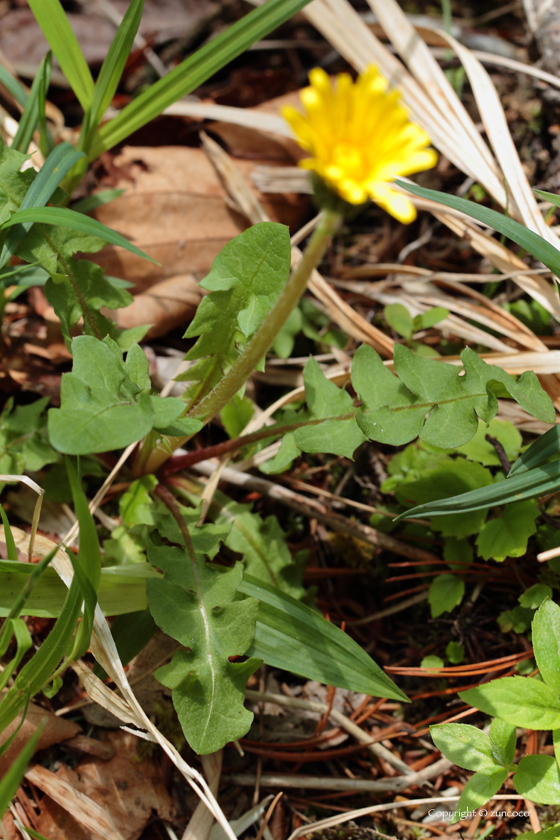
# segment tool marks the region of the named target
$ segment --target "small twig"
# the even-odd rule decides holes
[[[179,527],[191,560],[195,567],[197,563],[194,548],[188,527],[181,513],[180,507],[177,501],[171,492],[163,484],[158,484],[153,492],[164,504],[168,509],[177,523]]]
[[[511,464],[503,446],[498,439],[486,433],[485,438],[494,448],[501,465],[507,476],[511,469]]]
[[[270,806],[262,822],[256,837],[255,840],[262,840],[263,835],[266,828],[271,818],[274,811],[276,805],[283,794],[283,791],[280,791],[275,797]]]
[[[307,517],[314,518],[328,526],[331,530],[351,535],[380,549],[384,549],[409,558],[431,564],[440,559],[433,553],[409,544],[376,530],[369,525],[343,517],[324,504],[296,493],[287,487],[228,467],[223,470],[221,480],[256,491],[267,497],[279,502]],[[210,462],[203,462],[193,466],[195,471],[204,475],[212,475],[216,466]]]

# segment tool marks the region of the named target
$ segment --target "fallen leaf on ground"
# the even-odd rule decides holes
[[[137,284],[132,293],[139,293],[161,280],[180,275],[193,274],[199,278],[208,272],[216,255],[231,239],[247,226],[247,222],[229,209],[226,203],[227,194],[211,164],[202,150],[188,147],[127,147],[115,159],[115,163],[126,175],[111,186],[127,190],[121,197],[93,211],[95,218],[133,241],[135,245],[160,262],[160,267],[119,248],[109,245],[93,257],[110,274]],[[292,203],[282,195],[268,198],[258,194],[268,215],[275,221],[297,227],[302,215],[302,202]],[[241,170],[247,173],[261,161],[238,161]]]
[[[63,718],[57,716],[51,712],[33,703],[30,703],[26,717],[22,726],[11,745],[0,758],[0,778],[6,773],[17,755],[33,735],[38,725],[44,720],[45,725],[36,747],[36,751],[44,749],[82,733],[79,725]],[[4,743],[18,727],[21,719],[21,714],[0,734],[0,743]]]
[[[136,751],[139,741],[134,735],[121,731],[108,733],[108,740],[115,750],[115,757],[108,761],[89,758],[83,761],[73,770],[63,764],[55,774],[48,774],[63,783],[69,784],[76,792],[85,796],[106,813],[110,823],[125,840],[137,840],[154,813],[164,820],[173,822],[174,812],[170,797],[165,788],[158,768],[150,757],[139,758]],[[70,804],[57,797],[58,802],[53,801],[52,792],[40,802],[41,812],[38,822],[38,831],[49,840],[91,840],[99,834],[85,828],[79,812],[67,810]],[[46,785],[40,784],[41,789],[45,790]]]

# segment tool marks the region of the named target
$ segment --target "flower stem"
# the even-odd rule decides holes
[[[206,397],[192,408],[188,415],[204,419],[207,423],[220,412],[243,386],[266,353],[304,292],[311,274],[322,258],[339,223],[340,216],[332,211],[325,210],[299,264],[293,272],[276,303],[244,350],[227,373]]]
[[[325,210],[298,265],[293,271],[276,303],[248,344],[245,349],[219,383],[199,402],[189,411],[188,416],[197,417],[208,423],[223,409],[243,386],[266,353],[304,292],[312,272],[320,262],[341,220],[340,214],[330,210]],[[172,452],[167,447],[152,450],[143,470],[144,474],[155,472]],[[172,450],[182,445],[189,438],[174,438],[168,441]]]

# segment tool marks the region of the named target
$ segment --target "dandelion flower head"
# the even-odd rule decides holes
[[[300,93],[305,114],[291,107],[284,107],[282,114],[292,128],[298,142],[311,156],[300,162],[300,166],[315,172],[328,187],[350,204],[362,204],[370,198],[401,222],[408,223],[416,219],[416,211],[409,199],[390,186],[394,178],[410,175],[433,167],[437,160],[436,152],[429,148],[430,138],[420,127],[410,121],[406,110],[400,103],[399,90],[388,90],[388,81],[372,65],[354,83],[350,75],[344,73],[337,76],[334,85],[325,71],[317,67],[310,72],[310,85]]]

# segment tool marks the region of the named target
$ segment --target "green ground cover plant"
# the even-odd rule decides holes
[[[0,562],[0,656],[15,647],[15,654],[2,673],[0,688],[15,678],[0,702],[0,732],[19,714],[36,692],[57,693],[66,667],[89,650],[96,606],[115,620],[112,636],[125,664],[159,628],[182,645],[169,663],[156,671],[156,678],[169,689],[187,741],[197,753],[208,754],[247,733],[253,716],[243,705],[246,682],[262,662],[329,685],[406,702],[407,697],[355,641],[321,616],[303,585],[303,557],[290,555],[280,523],[216,492],[203,525],[196,486],[168,487],[164,468],[172,453],[220,416],[229,438],[221,453],[255,452],[265,443],[280,441],[278,452],[261,466],[266,474],[283,474],[302,454],[352,457],[364,441],[405,448],[392,459],[383,492],[394,493],[400,521],[421,516],[444,541],[443,555],[451,571],[434,577],[429,596],[432,618],[452,610],[463,599],[464,582],[451,572],[474,558],[499,561],[522,555],[539,526],[537,499],[560,488],[559,434],[555,426],[526,450],[513,424],[497,419],[498,399],[513,400],[535,418],[553,425],[555,408],[533,372],[514,377],[466,348],[458,365],[427,357],[413,335],[448,316],[441,306],[413,319],[405,308],[386,307],[385,318],[406,344],[396,344],[392,371],[369,345],[357,349],[346,385],[332,383],[312,357],[304,369],[305,395],[298,406],[278,413],[275,424],[245,436],[236,417],[249,377],[262,367],[270,346],[289,355],[297,331],[305,325],[313,335],[312,317],[298,306],[313,269],[319,264],[347,209],[331,201],[323,210],[300,263],[293,269],[288,228],[268,221],[255,225],[225,245],[202,284],[207,293],[184,337],[197,340],[186,353],[185,398],[163,397],[153,391],[147,358],[139,345],[146,329],[120,330],[100,309],[123,309],[133,300],[125,285],[76,253],[92,254],[110,241],[150,260],[124,237],[67,205],[89,162],[136,130],[305,5],[302,0],[270,0],[216,38],[106,122],[102,120],[117,88],[142,12],[142,1],[132,1],[95,84],[58,0],[30,0],[30,4],[85,113],[76,149],[66,142],[53,147],[44,113],[51,58],[47,57],[29,94],[3,71],[0,78],[26,108],[13,146],[0,146],[0,280],[3,289],[40,284],[59,318],[73,368],[62,376],[60,407],[49,407],[46,398],[18,408],[9,402],[0,418],[2,481],[43,470],[59,479],[72,499],[80,529],[80,552],[66,552],[74,572],[69,588],[50,565],[55,551],[32,570],[19,560],[9,524],[2,510],[8,559]],[[458,723],[432,728],[434,742],[458,765],[475,772],[456,808],[474,810],[494,795],[511,772],[517,793],[539,803],[560,804],[560,756],[527,756],[515,765],[515,727],[552,730],[555,748],[560,730],[560,609],[549,599],[552,587],[543,581],[520,596],[520,613],[500,617],[515,628],[532,621],[535,656],[542,678],[508,677],[463,693],[462,698],[494,718],[488,733]],[[121,523],[101,545],[81,482],[98,455],[135,446],[132,483],[118,501]],[[560,254],[539,236],[489,208],[406,184],[407,189],[473,216],[519,244],[559,275]],[[26,657],[32,643],[23,615],[55,618],[53,629],[32,657]],[[33,745],[28,746],[0,787],[0,811],[8,802]],[[35,130],[46,158],[42,171],[21,170]],[[411,210],[393,195],[375,198],[401,219]],[[462,662],[461,645],[451,642],[445,652],[451,662]],[[243,559],[221,558],[222,545]],[[84,335],[70,335],[81,318]]]

